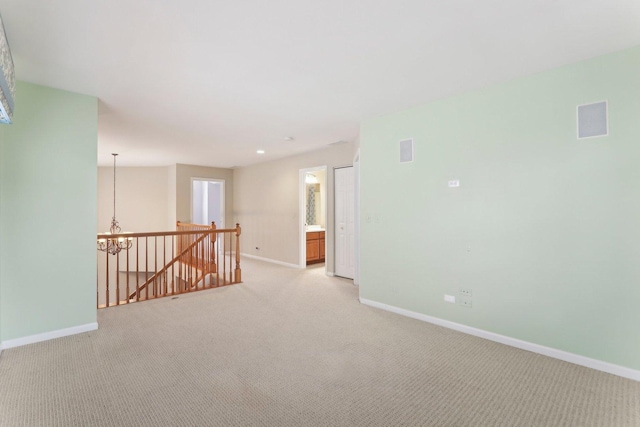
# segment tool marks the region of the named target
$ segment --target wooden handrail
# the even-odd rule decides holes
[[[103,239],[118,238],[125,238],[132,237],[130,238],[143,237],[157,237],[183,235],[199,234],[207,230],[186,230],[184,231],[154,232],[132,233],[106,234],[97,234],[98,239],[105,238]],[[216,229],[210,231],[220,233],[232,233],[237,231],[236,227],[229,229]]]
[[[213,223],[211,225],[201,224],[185,223],[177,220],[176,225],[177,229],[179,229],[179,227],[200,227],[201,229],[216,228],[215,226],[215,222],[211,222]]]

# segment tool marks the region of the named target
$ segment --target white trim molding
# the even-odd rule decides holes
[[[404,309],[378,302],[360,298],[362,304],[366,305],[447,328],[524,350],[543,355],[578,365],[608,373],[640,382],[640,371],[603,361],[594,359],[557,349],[529,342],[468,326],[431,316]]]
[[[247,258],[258,260],[275,264],[297,269],[301,269],[304,267],[301,267],[297,264],[288,263],[258,256],[241,252],[240,255]]]
[[[98,322],[86,324],[72,327],[53,331],[43,333],[5,341],[0,344],[0,348],[7,349],[12,348],[35,343],[72,335],[93,331],[98,329]]]

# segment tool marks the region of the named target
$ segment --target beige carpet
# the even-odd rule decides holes
[[[3,351],[0,361],[0,425],[9,426],[393,426],[640,426],[640,383],[494,343],[362,305],[357,301],[357,289],[347,280],[325,277],[323,267],[303,271],[247,260],[243,262],[243,284],[187,295],[98,311],[99,331]]]

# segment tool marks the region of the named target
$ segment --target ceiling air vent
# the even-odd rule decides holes
[[[582,139],[595,137],[606,136],[608,135],[608,106],[607,101],[598,102],[584,105],[577,106],[577,127],[578,139]]]
[[[407,139],[399,142],[400,150],[400,163],[404,163],[413,162],[413,155],[414,157],[413,148],[413,139]]]

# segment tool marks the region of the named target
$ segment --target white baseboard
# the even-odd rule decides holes
[[[241,253],[241,256],[262,261],[280,265],[293,268],[299,269],[301,268],[298,264],[293,264],[267,258],[257,256],[245,253]]]
[[[328,271],[327,270],[326,275],[331,277],[335,277],[335,276],[334,272],[330,272]]]
[[[91,331],[98,329],[98,322],[87,324],[43,333],[20,338],[4,341],[0,344],[1,348],[6,349],[17,347],[25,345],[49,340]]]
[[[401,315],[430,323],[489,340],[550,357],[622,377],[637,381],[640,381],[640,371],[568,352],[521,340],[464,325],[450,321],[404,309],[378,302],[360,298],[360,303],[373,307],[381,309]]]

